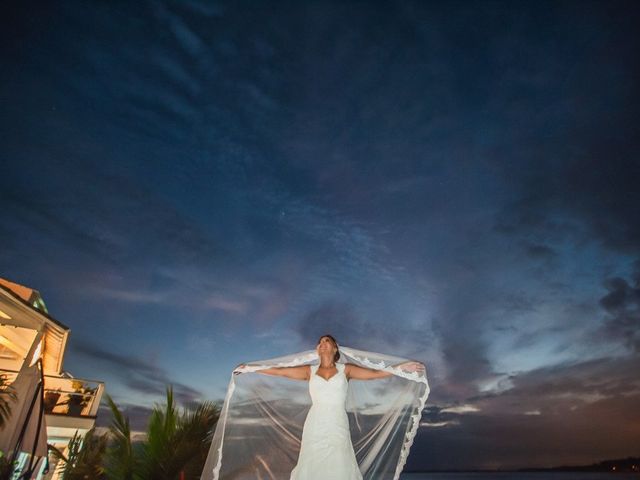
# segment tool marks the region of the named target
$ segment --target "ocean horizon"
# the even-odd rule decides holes
[[[401,474],[400,480],[510,480],[611,480],[615,479],[620,480],[625,480],[640,479],[640,473],[586,472],[508,472],[410,472]]]

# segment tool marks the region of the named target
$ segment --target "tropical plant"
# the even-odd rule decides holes
[[[218,406],[212,402],[205,402],[185,408],[181,413],[177,410],[174,400],[173,391],[170,386],[166,392],[166,404],[154,406],[148,423],[146,439],[137,450],[131,438],[131,432],[128,418],[123,415],[111,398],[107,396],[113,416],[111,430],[113,441],[107,452],[106,470],[109,479],[128,480],[176,480],[183,473],[185,479],[199,479],[205,462],[220,411]]]
[[[170,387],[167,391],[167,397],[165,406],[156,405],[153,410],[149,419],[147,430],[147,440],[144,450],[144,456],[145,478],[157,480],[176,479],[183,465],[182,459],[175,456],[176,441],[178,426],[178,416],[174,402],[172,389]]]
[[[10,480],[13,474],[14,467],[16,466],[17,462],[15,461],[12,462],[10,458],[2,451],[0,451],[0,480]]]
[[[11,414],[11,404],[18,399],[14,388],[8,381],[8,378],[6,374],[0,374],[0,430],[3,430]],[[0,451],[0,480],[8,480],[11,478],[16,462],[11,460],[11,457],[6,455],[4,451]]]
[[[97,435],[92,427],[84,436],[80,436],[77,431],[68,444],[68,455],[66,456],[60,450],[50,444],[48,448],[52,451],[53,455],[62,461],[62,467],[60,471],[62,480],[81,480],[90,479],[94,480],[106,479],[105,470],[102,464],[108,441],[107,435]]]
[[[176,442],[179,446],[179,450],[175,452],[177,456],[182,454],[183,458],[189,457],[182,470],[185,475],[185,479],[200,479],[209,451],[214,431],[219,417],[220,411],[219,407],[213,402],[204,402],[194,406],[183,413],[180,418],[179,427]]]
[[[53,390],[49,389],[45,389],[44,398],[44,409],[45,413],[52,413],[58,405],[58,401],[62,395],[62,392],[60,388]]]
[[[135,480],[140,478],[138,474],[140,470],[140,458],[135,453],[131,437],[131,431],[129,422],[129,418],[124,416],[110,396],[106,395],[107,400],[112,414],[112,422],[109,428],[111,435],[111,441],[106,453],[106,470],[108,479],[129,480]]]
[[[91,388],[87,386],[81,381],[72,381],[73,392],[68,395],[68,400],[62,403],[68,405],[68,414],[77,416],[81,415],[84,409],[90,402],[92,397],[95,393],[97,388]]]
[[[11,403],[17,399],[16,393],[12,385],[8,383],[8,379],[6,374],[0,374],[0,430],[2,430],[11,414]]]

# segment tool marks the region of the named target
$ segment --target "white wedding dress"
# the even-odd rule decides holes
[[[349,423],[345,407],[348,388],[348,380],[344,372],[345,364],[336,363],[337,373],[327,380],[317,374],[318,365],[311,365],[311,374],[309,382],[309,392],[313,401],[304,423],[301,446],[297,464],[291,473],[290,480],[362,480],[362,475],[359,469],[352,444]]]
[[[298,352],[275,358],[247,362],[231,376],[201,480],[320,480],[399,480],[421,421],[421,415],[430,390],[425,372],[408,372],[399,367],[410,359],[379,353],[359,350],[340,345],[341,358],[335,376],[327,380],[317,375],[318,354],[315,349]],[[264,369],[292,367],[309,365],[312,375],[309,382],[295,382],[283,377],[256,374]],[[379,380],[365,381],[347,381],[344,372],[344,364],[385,371],[392,375]]]

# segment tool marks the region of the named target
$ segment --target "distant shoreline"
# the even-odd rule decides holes
[[[548,468],[538,467],[531,467],[508,469],[459,469],[433,470],[408,470],[404,473],[508,473],[531,472],[598,472],[621,473],[640,473],[640,457],[629,457],[622,459],[605,460],[594,464],[586,465],[566,466],[546,467]]]

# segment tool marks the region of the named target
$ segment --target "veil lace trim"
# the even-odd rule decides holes
[[[270,409],[282,408],[277,398],[273,398],[275,388],[265,388],[252,384],[249,380],[253,375],[239,375],[232,374],[207,460],[200,480],[217,480],[229,478],[285,478],[274,473],[280,463],[295,456],[297,445],[291,445],[291,438],[298,438],[292,430],[300,430],[305,416],[292,417],[285,414],[269,414]],[[362,442],[361,469],[365,468],[368,474],[363,473],[365,479],[379,480],[383,478],[398,480],[405,465],[419,427],[422,412],[430,391],[426,373],[404,371],[398,365],[409,360],[398,357],[362,351],[340,346],[341,359],[367,368],[389,372],[396,378],[391,400],[382,400],[380,418],[373,426],[365,427],[357,419],[358,412],[366,410],[368,404],[357,397],[353,400],[357,426],[351,426],[352,433],[360,435]],[[246,374],[274,367],[290,367],[315,363],[318,359],[317,351],[313,350],[278,358],[247,363],[235,372]],[[287,437],[280,447],[286,454],[270,461],[268,453],[280,455],[271,441],[258,434],[251,444],[244,424],[254,424],[258,427],[280,432],[285,431]],[[358,394],[366,398],[375,398],[374,387],[377,381],[358,382]],[[234,431],[234,439],[240,431],[247,439],[238,445],[228,445],[229,429]],[[398,428],[386,428],[389,422],[405,428],[403,435],[394,436]],[[382,458],[384,454],[379,455],[381,446],[385,444],[385,452],[394,451],[393,458]],[[242,390],[238,393],[236,381],[244,381],[244,377],[248,378]],[[268,384],[274,381],[272,376],[257,376]],[[282,425],[278,418],[288,418],[292,424]],[[283,393],[280,402],[284,404],[291,399]],[[229,473],[226,477],[222,467],[228,464]],[[369,424],[378,417],[369,414]],[[253,458],[247,450],[255,450]],[[239,476],[247,471],[249,476]],[[259,465],[254,461],[260,459]],[[254,474],[248,472],[265,472]],[[262,408],[268,404],[270,408]]]

